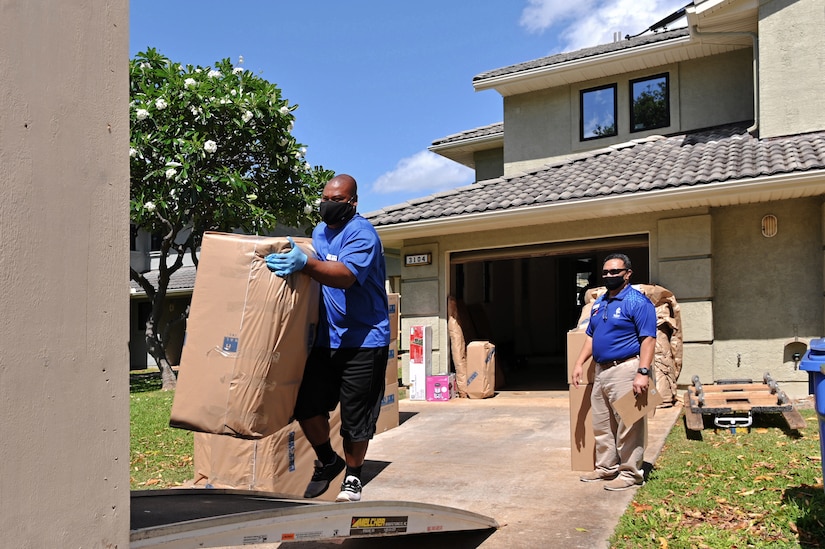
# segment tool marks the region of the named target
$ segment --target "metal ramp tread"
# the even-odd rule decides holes
[[[139,491],[131,492],[131,524],[130,549],[151,548],[176,549],[307,541],[333,540],[453,531],[498,529],[498,523],[492,518],[455,508],[414,502],[378,501],[347,503],[328,503],[289,498],[282,495],[255,491],[197,488]]]
[[[687,429],[701,431],[704,427],[703,415],[715,415],[714,422],[719,427],[750,426],[752,413],[781,413],[791,429],[799,429],[805,426],[805,421],[790,400],[771,377],[769,373],[764,373],[764,383],[754,383],[750,380],[719,380],[715,385],[703,385],[697,375],[692,378],[693,385],[689,387],[684,396],[685,406],[684,410]]]

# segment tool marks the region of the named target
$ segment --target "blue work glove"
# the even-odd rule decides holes
[[[293,249],[286,253],[273,253],[265,256],[266,266],[278,276],[285,277],[295,272],[302,270],[307,262],[307,255],[294,242],[288,235],[287,239]]]

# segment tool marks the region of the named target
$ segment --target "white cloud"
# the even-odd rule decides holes
[[[426,150],[399,161],[395,169],[385,173],[376,179],[371,186],[371,192],[381,194],[407,192],[414,192],[421,196],[428,194],[442,191],[474,182],[474,170]]]
[[[573,51],[584,48],[612,42],[614,33],[619,33],[621,37],[638,34],[663,18],[675,12],[687,4],[686,0],[528,0],[528,5],[523,10],[520,23],[527,31],[539,33],[550,30],[558,32],[561,51]],[[682,19],[670,24],[670,28],[682,27],[686,22]]]

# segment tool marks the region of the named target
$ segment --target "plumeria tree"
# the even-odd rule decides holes
[[[304,147],[291,136],[297,105],[290,105],[277,86],[224,59],[209,67],[176,64],[153,49],[137,54],[130,64],[131,133],[130,154],[131,223],[161,239],[157,283],[153,286],[141,272],[131,269],[131,276],[145,291],[152,304],[146,327],[146,345],[159,366],[165,390],[174,388],[176,379],[166,354],[169,329],[176,319],[163,319],[170,276],[182,267],[188,255],[195,265],[204,230],[230,231],[239,229],[252,234],[265,234],[279,224],[293,227],[310,226],[317,220],[314,206],[332,172],[306,163]]]

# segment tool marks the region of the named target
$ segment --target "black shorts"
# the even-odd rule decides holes
[[[370,440],[374,435],[385,387],[385,379],[388,357],[388,347],[376,348],[347,348],[343,349],[313,348],[307,361],[301,386],[299,390],[294,416],[297,420],[307,419],[321,415],[328,415],[341,402],[341,436],[346,440],[357,442]]]

